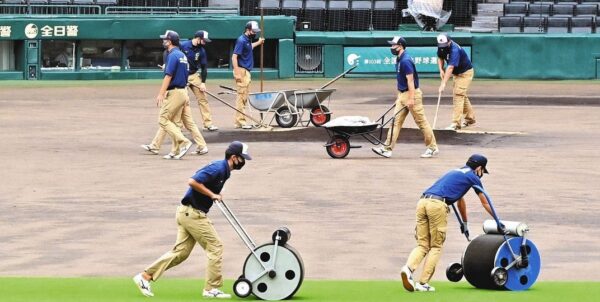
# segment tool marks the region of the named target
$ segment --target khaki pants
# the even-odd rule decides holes
[[[213,125],[212,120],[211,112],[206,95],[205,93],[198,88],[201,84],[200,76],[197,72],[188,76],[188,81],[191,85],[189,87],[192,92],[195,96],[198,103],[199,108],[201,115],[203,119],[203,127],[207,128]]]
[[[197,242],[205,250],[208,260],[206,275],[205,289],[209,290],[222,287],[223,283],[223,278],[221,273],[222,265],[223,246],[219,237],[215,230],[212,222],[206,216],[206,214],[189,206],[182,205],[177,208],[176,219],[178,227],[177,239],[173,248],[158,259],[144,271],[152,276],[153,281],[157,281],[165,271],[179,264],[188,258]]]
[[[249,71],[241,67],[242,73],[242,78],[240,82],[236,81],[237,94],[236,101],[236,109],[241,112],[245,112],[245,108],[247,104],[249,95],[249,86],[251,82],[251,75]],[[240,126],[246,125],[246,120],[245,116],[238,112],[236,112],[234,125],[237,127],[242,127]]]
[[[475,123],[475,115],[469,99],[467,95],[469,87],[471,83],[474,76],[474,70],[473,68],[461,74],[453,76],[454,87],[453,88],[453,111],[452,122],[460,127],[463,114],[465,115],[465,121],[469,124]]]
[[[192,137],[197,146],[199,150],[207,145],[201,133],[198,128],[193,119],[192,111],[188,100],[183,107],[180,112],[174,116],[173,122],[179,127],[184,127],[192,133]],[[163,141],[167,133],[165,131],[161,126],[157,131],[151,143],[151,147],[155,149],[160,149]],[[178,146],[173,145],[170,153],[178,153]]]
[[[168,133],[171,138],[173,143],[172,150],[178,150],[180,145],[190,142],[182,133],[180,128],[174,123],[176,117],[183,109],[186,103],[189,103],[189,99],[187,94],[187,90],[185,89],[175,89],[168,91],[159,113],[159,124],[162,129]]]
[[[436,139],[432,130],[426,118],[422,101],[422,91],[419,89],[415,89],[415,100],[413,108],[411,112],[415,122],[423,134],[425,143],[426,146],[431,149],[437,149]],[[400,113],[397,112],[404,107],[408,99],[408,92],[400,93],[399,91],[396,102],[394,113],[395,118],[392,133],[392,127],[390,126],[385,144],[384,149],[390,151],[394,148],[406,117],[408,115],[408,111],[404,110]]]
[[[426,199],[424,198],[419,200],[416,211],[416,233],[417,247],[413,249],[407,261],[407,265],[411,271],[415,271],[426,256],[427,258],[419,282],[423,284],[429,282],[435,271],[436,266],[440,259],[442,248],[446,238],[447,226],[447,216],[449,212],[449,208],[445,202],[433,199]]]

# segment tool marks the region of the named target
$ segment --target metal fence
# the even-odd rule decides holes
[[[94,15],[101,14],[102,10],[101,6],[95,5],[37,5],[15,4],[0,4],[0,14],[15,15],[31,14],[34,15]]]

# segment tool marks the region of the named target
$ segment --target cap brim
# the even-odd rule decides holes
[[[202,40],[204,40],[206,42],[212,42],[212,40],[208,38],[202,38]]]
[[[252,33],[253,32],[257,34],[261,32],[261,29],[259,28],[255,29],[252,29]]]
[[[387,41],[389,45],[397,45],[399,44],[393,41]]]
[[[447,43],[438,43],[438,47],[442,48],[445,47],[449,46],[449,45],[448,41]]]
[[[241,155],[244,159],[248,160],[252,160],[252,157],[248,154],[242,154],[244,153],[240,154],[240,157]]]
[[[489,172],[485,166],[483,167],[484,173],[489,174]]]
[[[167,36],[165,35],[160,35],[159,37],[162,39],[167,39]]]

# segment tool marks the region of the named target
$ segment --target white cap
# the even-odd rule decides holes
[[[450,45],[450,39],[447,34],[444,33],[437,36],[437,39],[438,47],[446,47]]]
[[[246,25],[246,29],[250,29],[256,34],[260,33],[261,31],[260,27],[259,26],[258,22],[254,21],[248,21]]]

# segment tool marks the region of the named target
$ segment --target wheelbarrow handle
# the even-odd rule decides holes
[[[237,90],[231,87],[230,87],[223,85],[219,85],[219,87],[224,89],[236,92]]]
[[[359,66],[357,65],[352,66],[352,67],[345,71],[341,74],[335,77],[335,78],[328,82],[324,85],[319,88],[319,89],[323,89],[327,87],[335,82],[346,75],[347,74]]]

